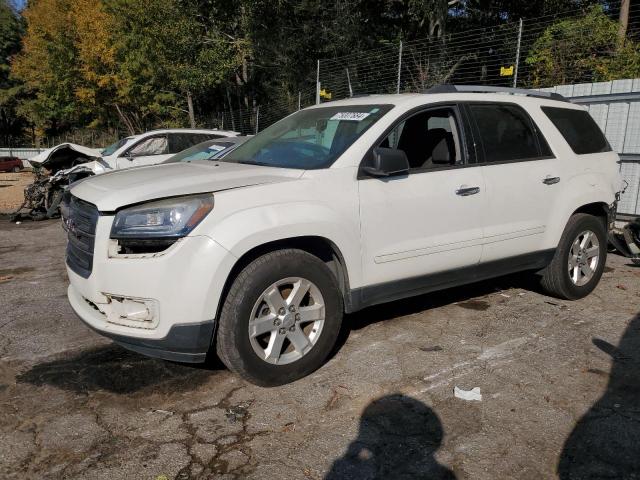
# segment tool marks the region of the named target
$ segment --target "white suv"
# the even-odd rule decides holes
[[[620,181],[616,156],[588,112],[554,94],[515,90],[487,93],[488,88],[447,86],[419,94],[373,96],[337,101],[301,110],[271,126],[218,161],[179,163],[135,169],[87,179],[72,187],[62,213],[69,237],[67,253],[70,304],[85,323],[123,346],[148,355],[177,361],[200,362],[214,349],[228,367],[253,383],[266,386],[287,383],[308,374],[323,363],[336,341],[344,314],[373,305],[522,270],[538,272],[545,290],[564,299],[581,299],[595,288],[602,273],[607,252],[607,231],[613,217]]]

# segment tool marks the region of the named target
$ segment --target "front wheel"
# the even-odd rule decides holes
[[[12,172],[15,173],[19,173],[21,169],[19,168],[21,167],[15,166],[12,168]]]
[[[342,297],[334,275],[320,259],[302,250],[286,249],[263,255],[245,267],[232,284],[221,311],[216,341],[217,353],[227,367],[252,383],[263,386],[274,386],[288,383],[305,376],[321,366],[333,348],[340,329],[343,312]]]
[[[571,300],[582,298],[591,293],[597,285],[603,273],[607,254],[607,237],[603,220],[591,215],[579,213],[572,216],[566,226],[552,261],[543,272],[542,285],[546,292],[559,298]]]

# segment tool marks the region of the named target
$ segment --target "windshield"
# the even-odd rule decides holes
[[[392,108],[392,105],[345,105],[307,109],[295,113],[269,127],[225,156],[221,161],[297,169],[318,169],[328,167],[370,127]]]
[[[130,140],[135,137],[126,137],[121,139],[110,145],[104,149],[101,152],[103,156],[108,156],[113,154]]]
[[[198,160],[213,160],[218,158],[230,148],[236,145],[237,143],[220,139],[216,140],[209,140],[193,146],[175,155],[163,163],[191,162]]]

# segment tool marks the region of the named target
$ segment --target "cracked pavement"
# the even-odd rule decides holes
[[[542,296],[529,275],[515,275],[372,308],[345,318],[345,327],[335,354],[320,370],[296,383],[268,390],[248,384],[215,363],[200,367],[164,362],[129,352],[90,331],[76,318],[66,300],[65,239],[58,221],[16,225],[0,219],[0,478],[172,479],[209,478],[289,479],[460,478],[640,478],[640,269],[618,255],[610,255],[601,284],[592,295],[575,303]],[[454,385],[466,390],[481,387],[482,402],[454,399]]]

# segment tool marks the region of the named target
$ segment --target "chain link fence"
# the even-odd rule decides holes
[[[237,131],[244,135],[252,135],[264,129],[284,117],[298,110],[315,104],[315,88],[307,87],[305,91],[301,90],[288,98],[272,101],[242,109],[216,112],[198,119],[198,127],[203,128],[210,128]]]
[[[618,36],[617,9],[597,10],[593,8],[517,21],[412,41],[384,44],[377,48],[336,58],[319,60],[315,87],[299,93],[299,97],[277,102],[266,103],[251,109],[221,112],[204,123],[208,127],[230,129],[246,134],[254,134],[294,111],[318,103],[368,94],[420,92],[438,84],[477,84],[508,87],[541,88],[564,84],[587,83],[640,76],[640,68],[635,43]],[[630,18],[640,14],[640,5],[631,5]],[[638,39],[637,32],[629,31],[626,38]]]
[[[518,21],[425,39],[385,45],[377,49],[319,61],[317,90],[321,101],[340,99],[356,95],[413,92],[420,92],[439,84],[478,84],[494,86],[536,88],[615,79],[617,72],[624,72],[626,78],[640,75],[640,67],[637,63],[633,43],[618,38],[617,11],[592,9]],[[640,5],[632,5],[630,17],[640,12]]]

